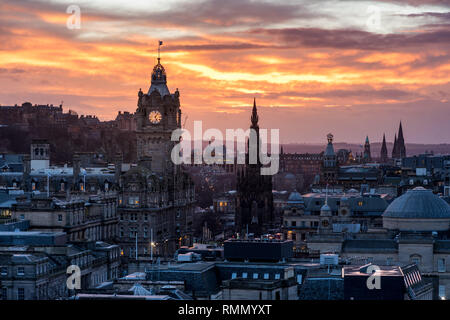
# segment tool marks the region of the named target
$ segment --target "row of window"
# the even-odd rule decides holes
[[[266,273],[262,274],[262,279],[266,279],[265,280],[269,279],[270,276],[269,273]],[[241,276],[243,279],[247,279],[248,278],[248,274],[247,272],[243,272]],[[259,276],[261,276],[257,273],[253,273],[252,278],[255,279],[259,279]],[[281,275],[279,274],[275,274],[274,279],[277,280],[281,279]],[[237,277],[237,273],[232,273],[231,279],[236,279]]]
[[[18,266],[20,267],[17,267],[16,274],[19,276],[24,276],[25,274],[25,269],[26,268]],[[0,275],[3,276],[7,276],[8,274],[8,268],[3,266],[1,267],[0,268]]]
[[[128,214],[128,221],[133,222],[139,221],[138,220],[138,214],[136,213],[132,213]],[[120,221],[122,221],[126,220],[127,215],[126,215],[122,213],[120,215]],[[148,213],[146,213],[142,215],[144,221],[148,221]]]
[[[319,222],[317,221],[311,221],[309,222],[303,221],[302,220],[300,226],[303,227],[317,227],[319,226]],[[297,225],[297,221],[293,220],[290,221],[292,227],[296,227]],[[285,220],[285,225],[286,227],[289,226],[289,220]]]
[[[129,237],[131,238],[135,238],[137,234],[138,230],[138,227],[134,226],[136,227],[129,227]],[[143,229],[143,236],[144,238],[148,238],[149,236],[149,231],[148,227],[144,226]],[[120,228],[120,237],[125,237],[124,227],[122,225]]]

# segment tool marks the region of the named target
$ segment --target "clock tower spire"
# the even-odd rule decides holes
[[[163,41],[158,41],[158,62],[153,68],[151,76],[151,84],[147,94],[144,94],[140,89],[138,95],[138,107],[136,111],[137,160],[156,173],[165,173],[173,168],[171,160],[171,151],[175,142],[171,141],[171,135],[174,129],[180,128],[181,109],[180,109],[179,92],[171,93],[167,85],[167,78],[166,71],[161,63],[160,52],[160,47]]]

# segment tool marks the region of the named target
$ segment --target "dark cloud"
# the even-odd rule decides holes
[[[24,73],[25,71],[25,70],[17,68],[0,68],[0,74],[17,74]]]
[[[147,25],[199,27],[205,26],[212,27],[249,26],[261,26],[273,23],[278,23],[288,21],[294,19],[308,19],[325,15],[310,12],[303,6],[299,4],[294,5],[264,2],[259,2],[251,0],[206,0],[198,2],[178,4],[174,7],[162,12],[149,12],[142,10],[138,12],[122,11],[118,11],[106,8],[98,9],[91,6],[87,7],[81,6],[82,15],[94,18],[134,23]],[[24,0],[1,0],[6,5],[20,7],[26,9],[30,12],[41,12],[64,13],[68,5],[59,3],[51,3],[40,1],[36,1],[32,2]]]
[[[213,27],[252,26],[263,26],[272,23],[276,23],[285,22],[294,19],[308,19],[324,15],[308,11],[304,6],[297,4],[294,5],[264,2],[259,2],[251,0],[206,0],[201,2],[180,4],[175,7],[163,12],[153,13],[142,12],[141,14],[131,16],[130,18],[146,18],[153,23],[169,24],[182,26],[209,27]]]
[[[385,99],[389,100],[391,99],[395,100],[411,98],[423,98],[423,96],[415,92],[397,89],[384,88],[384,89],[362,88],[358,89],[351,89],[327,90],[315,91],[311,90],[305,91],[287,91],[267,93],[260,95],[265,98],[274,99],[284,97],[325,98],[353,98],[376,99]]]
[[[214,44],[192,45],[169,45],[164,49],[167,51],[208,51],[229,50],[237,50],[258,49],[262,49],[270,46],[256,44],[246,43],[221,43],[219,44]]]
[[[279,43],[289,48],[299,47],[322,48],[347,49],[374,50],[385,51],[383,50],[399,49],[407,47],[422,47],[423,45],[436,44],[448,46],[450,37],[450,29],[439,30],[419,33],[385,34],[377,34],[359,30],[343,29],[339,29],[331,30],[315,28],[287,28],[283,29],[256,29],[249,31],[249,34],[263,34],[275,39],[274,43]]]
[[[410,5],[420,7],[420,6],[429,5],[436,5],[443,6],[447,7],[448,5],[450,8],[450,0],[376,0],[379,2],[385,2],[392,3],[400,5]]]
[[[399,14],[396,16],[403,16],[416,18],[414,17],[432,17],[446,20],[450,20],[450,12],[441,13],[439,12],[422,12],[424,13],[407,14],[399,15]]]

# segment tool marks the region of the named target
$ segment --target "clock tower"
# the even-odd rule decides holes
[[[152,171],[156,173],[168,173],[173,170],[173,164],[171,160],[171,151],[176,142],[171,141],[171,136],[174,129],[181,128],[181,113],[178,88],[172,95],[167,86],[167,81],[165,69],[160,62],[160,58],[158,56],[158,63],[154,66],[151,77],[151,85],[147,94],[144,94],[140,88],[138,95],[138,107],[136,111],[136,119],[137,157],[139,164],[145,166]]]

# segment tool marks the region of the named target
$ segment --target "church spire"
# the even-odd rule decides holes
[[[387,146],[386,143],[385,134],[383,134],[383,140],[380,155],[381,162],[383,163],[387,162],[388,158]]]
[[[394,144],[393,142],[392,158],[397,158],[397,136],[395,133]]]
[[[402,122],[400,121],[399,129],[398,133],[397,144],[397,158],[402,158],[406,157],[406,150],[405,143],[404,139],[402,126]]]
[[[398,135],[398,140],[402,140],[404,139],[403,136],[402,122],[400,120]]]

